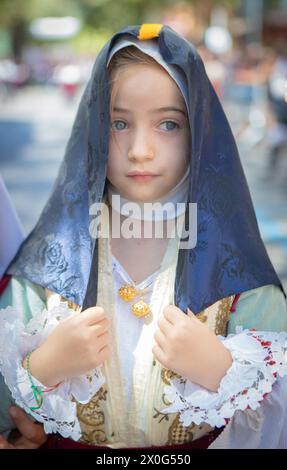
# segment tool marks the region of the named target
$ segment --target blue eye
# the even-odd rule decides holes
[[[165,121],[159,125],[161,126],[159,127],[164,126],[165,126],[164,130],[169,131],[175,130],[175,129],[179,128],[179,126],[176,122],[172,121]]]
[[[126,123],[124,121],[120,120],[117,120],[112,123],[112,126],[115,130],[120,131],[126,129]]]

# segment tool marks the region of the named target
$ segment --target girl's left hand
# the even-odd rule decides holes
[[[195,383],[213,391],[217,391],[221,380],[224,376],[232,364],[232,358],[230,352],[223,345],[216,335],[205,325],[188,309],[188,316],[182,312],[179,308],[173,305],[169,305],[163,309],[163,315],[158,321],[159,328],[156,332],[154,336],[156,343],[152,350],[155,357],[164,367]]]

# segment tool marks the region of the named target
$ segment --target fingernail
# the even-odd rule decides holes
[[[12,417],[16,417],[17,415],[17,409],[14,407],[10,407],[9,411]]]

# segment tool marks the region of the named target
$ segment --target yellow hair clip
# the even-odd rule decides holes
[[[163,26],[162,24],[143,24],[140,28],[138,38],[140,40],[145,40],[152,39],[158,37]]]

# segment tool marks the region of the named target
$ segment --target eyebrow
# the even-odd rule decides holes
[[[165,106],[167,107],[163,107],[151,110],[150,113],[150,114],[154,114],[162,112],[168,112],[172,111],[180,113],[186,116],[186,115],[185,111],[179,108],[172,106]],[[129,109],[117,107],[114,107],[113,110],[115,112],[131,113],[132,111],[129,110]]]

